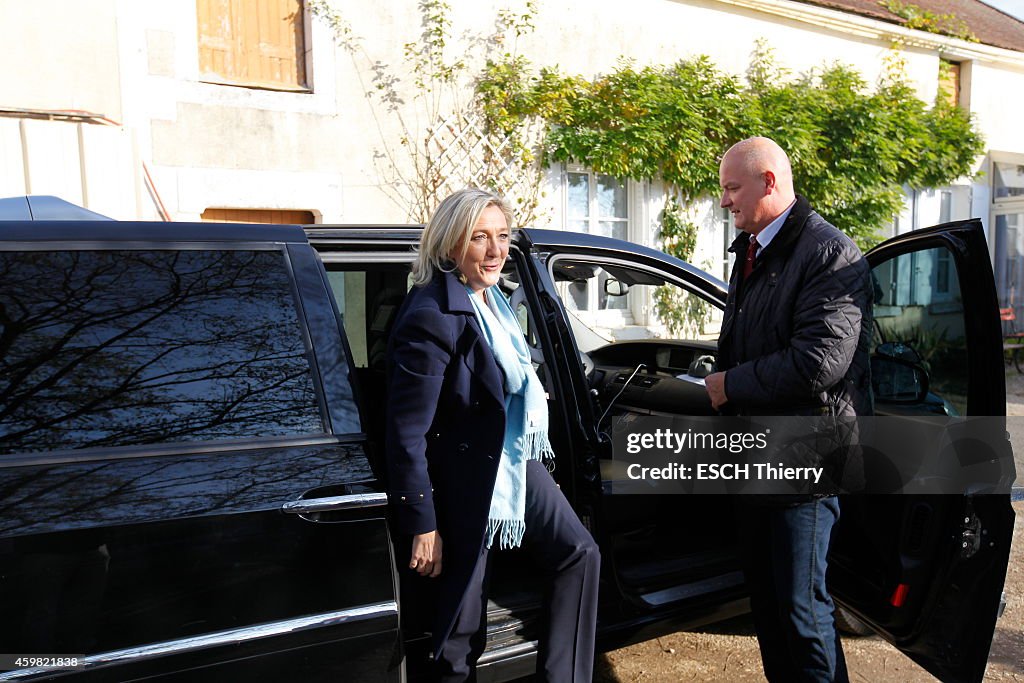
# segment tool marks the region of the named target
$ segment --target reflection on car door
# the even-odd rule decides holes
[[[1008,495],[845,496],[830,559],[829,584],[835,600],[929,671],[944,681],[981,681],[996,621],[1008,559],[1014,517]],[[996,291],[983,229],[978,219],[943,225],[893,238],[867,253],[875,281],[876,355],[897,356],[925,372],[928,390],[910,401],[890,402],[876,395],[876,413],[889,419],[911,419],[923,415],[1005,416],[1005,387]],[[1012,464],[978,468],[971,488],[988,491],[1013,480]]]
[[[399,678],[397,609],[383,508],[363,504],[382,500],[368,464],[348,374],[348,356],[317,257],[298,232],[291,243],[191,244],[45,241],[27,247],[0,240],[0,309],[7,311],[0,397],[0,652],[77,655],[82,660],[71,674],[92,681],[167,677],[192,680],[336,680],[341,674],[365,681]],[[0,681],[33,678],[45,672],[22,669],[0,674]],[[118,231],[131,234],[132,224],[119,224]]]

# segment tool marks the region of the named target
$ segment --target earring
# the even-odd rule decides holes
[[[451,273],[455,271],[457,267],[456,262],[449,258],[445,258],[440,260],[438,266],[441,271],[445,273]]]

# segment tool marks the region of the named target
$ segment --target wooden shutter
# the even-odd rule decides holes
[[[199,50],[200,74],[203,79],[240,85],[287,90],[306,90],[304,14],[302,0],[197,0],[197,23]]]
[[[315,224],[315,218],[312,212],[299,210],[277,210],[243,209],[209,208],[202,213],[201,220],[211,222],[245,223],[294,224]]]
[[[960,102],[961,74],[961,63],[944,60],[940,60],[939,83],[939,95],[953,106],[959,106]]]

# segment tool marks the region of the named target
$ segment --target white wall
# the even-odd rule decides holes
[[[115,219],[155,218],[155,210],[147,212],[143,206],[141,170],[137,157],[132,132],[126,128],[99,124],[31,119],[0,118],[0,197],[28,194],[53,195]]]
[[[377,60],[408,81],[403,45],[418,38],[422,30],[415,0],[369,3],[333,0],[362,42],[355,56],[336,46],[326,25],[310,20],[307,45],[313,92],[289,93],[203,83],[199,78],[195,2],[150,0],[0,0],[0,29],[12,68],[0,69],[0,106],[54,109],[87,109],[123,122],[123,129],[87,125],[71,134],[74,124],[29,125],[29,147],[24,148],[19,120],[0,117],[0,195],[41,187],[58,188],[68,199],[112,206],[122,216],[134,202],[137,217],[155,217],[155,206],[141,180],[140,162],[147,162],[159,194],[175,220],[195,219],[208,207],[307,209],[322,215],[324,222],[404,222],[407,214],[384,191],[381,158],[408,159],[398,137],[407,130],[420,137],[431,122],[405,108],[403,126],[366,92],[373,89],[371,64]],[[889,25],[858,19],[872,30],[839,30],[831,19],[848,20],[850,16],[786,0],[769,4],[788,13],[781,17],[753,0],[571,0],[539,0],[534,32],[500,48],[526,54],[535,66],[556,66],[566,73],[592,76],[611,70],[624,55],[643,67],[707,53],[723,71],[743,75],[757,39],[765,37],[781,65],[797,73],[838,60],[856,67],[870,83],[878,77],[890,48]],[[992,149],[1024,153],[1024,133],[1016,115],[1024,103],[1024,70],[946,40],[948,58],[972,58],[968,98]],[[491,34],[499,8],[524,6],[516,0],[453,0],[450,54],[479,67],[488,47],[467,39]],[[939,49],[925,42],[902,53],[921,98],[930,101],[936,92]],[[954,218],[982,210],[988,178],[957,183]],[[646,216],[636,234],[652,236],[662,200],[655,184],[634,197],[634,213]],[[560,168],[549,170],[542,213],[561,226]],[[713,202],[694,207],[698,220],[714,223]],[[917,216],[923,225],[936,209],[933,202],[919,201]],[[116,166],[128,178],[113,189],[104,180]],[[719,244],[701,234],[701,250],[715,252]],[[468,87],[448,95],[468,99],[473,93]],[[801,13],[816,13],[814,19],[798,20]],[[118,138],[94,143],[95,136]]]
[[[125,118],[139,133],[140,154],[151,161],[155,185],[175,220],[197,220],[206,208],[298,209],[315,211],[326,223],[344,220],[344,204],[341,141],[353,135],[334,88],[335,49],[326,28],[315,22],[307,33],[307,60],[314,91],[307,93],[281,92],[207,83],[200,81],[195,3],[151,0],[117,0],[123,88],[125,93]]]
[[[67,110],[85,110],[119,120],[121,115],[121,102],[115,0],[0,0],[0,44],[3,48],[3,66],[0,70],[0,108],[21,108]]]

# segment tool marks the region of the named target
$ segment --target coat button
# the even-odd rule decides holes
[[[460,443],[457,448],[458,452],[463,453],[469,450],[469,445],[466,443]]]

